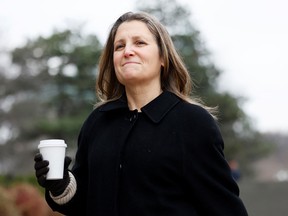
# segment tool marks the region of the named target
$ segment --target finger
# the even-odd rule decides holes
[[[37,180],[39,184],[40,185],[44,187],[45,187],[46,179],[47,176],[45,175],[43,175],[38,178],[37,179]]]
[[[41,153],[37,153],[34,157],[34,161],[36,162],[44,160],[43,159],[42,154]]]
[[[48,167],[49,163],[49,161],[45,160],[37,162],[34,164],[34,169],[36,170],[46,167]]]
[[[44,168],[36,170],[35,174],[37,178],[41,178],[42,176],[46,176],[49,170],[49,167],[44,167]],[[46,180],[46,177],[45,178]]]

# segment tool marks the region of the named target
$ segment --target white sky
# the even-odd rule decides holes
[[[243,0],[239,1],[227,0],[177,0],[190,6],[192,17],[192,21],[200,31],[207,48],[211,52],[214,63],[223,71],[219,85],[221,89],[228,90],[234,94],[248,98],[243,108],[252,119],[256,128],[263,132],[288,132],[288,119],[286,115],[288,108],[287,94],[288,90],[288,0]],[[50,34],[54,28],[65,27],[70,23],[86,23],[86,31],[94,33],[104,42],[111,24],[123,13],[134,8],[136,0],[115,1],[111,0],[100,1],[90,0],[59,0],[42,1],[34,0],[0,0],[0,46],[13,47],[21,45],[29,38]]]

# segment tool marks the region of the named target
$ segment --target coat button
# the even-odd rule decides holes
[[[135,114],[129,118],[130,123],[131,122],[136,120],[137,119],[137,115]]]

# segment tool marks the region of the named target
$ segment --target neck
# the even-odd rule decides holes
[[[150,102],[157,97],[163,92],[161,88],[160,87],[156,89],[146,89],[148,90],[140,89],[127,89],[126,87],[126,93],[128,102],[128,106],[130,110],[134,110],[136,109],[140,112],[141,112],[141,108]]]

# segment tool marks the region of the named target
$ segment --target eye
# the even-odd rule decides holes
[[[120,43],[118,44],[116,44],[114,48],[115,51],[120,50],[124,47],[124,44]]]
[[[138,40],[134,43],[138,46],[141,46],[146,45],[146,42],[145,42],[141,40]]]

